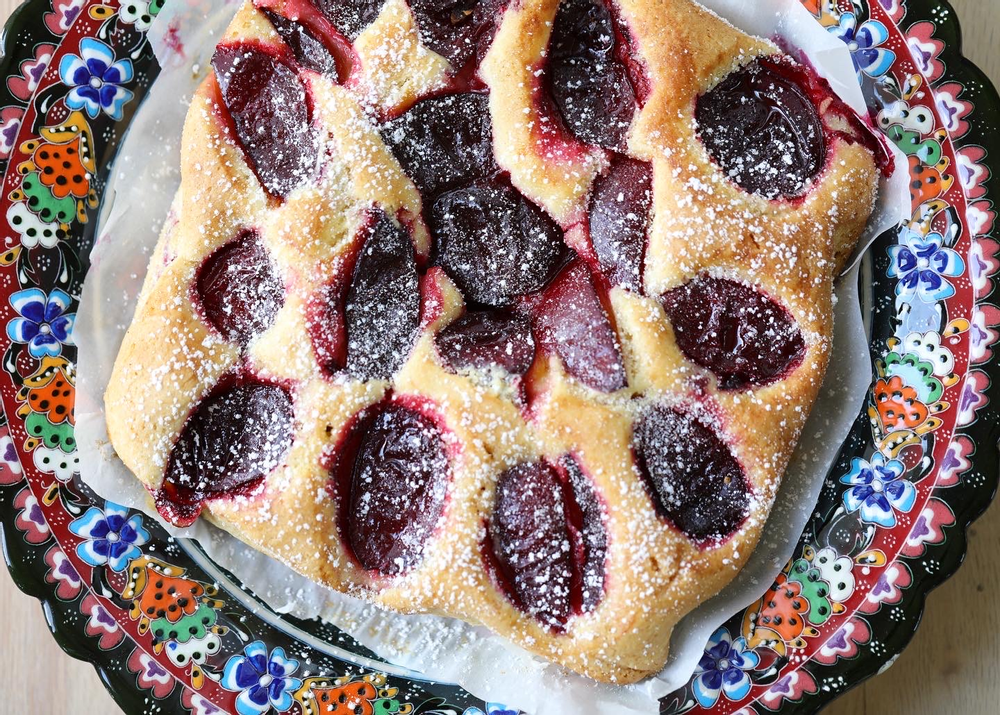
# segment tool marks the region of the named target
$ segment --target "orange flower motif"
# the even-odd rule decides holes
[[[374,706],[372,701],[377,699],[378,693],[373,685],[364,681],[360,681],[333,688],[313,688],[312,694],[318,707],[318,713],[337,712],[350,713],[354,715],[374,715]]]
[[[203,586],[188,578],[167,576],[154,570],[147,564],[146,585],[137,599],[136,604],[142,616],[151,619],[165,618],[174,624],[184,616],[194,614],[199,604],[199,598],[206,593]]]
[[[759,602],[761,607],[756,621],[759,626],[773,630],[787,643],[794,641],[802,635],[805,629],[806,621],[805,617],[810,607],[809,601],[801,595],[801,583],[788,581],[785,574],[780,574],[770,589]]]
[[[911,205],[911,211],[915,212],[922,204],[936,199],[947,191],[951,183],[950,179],[945,179],[938,168],[924,165],[919,157],[911,155],[908,160],[911,179],[910,187]]]
[[[31,412],[43,414],[53,424],[61,424],[67,421],[71,424],[75,424],[75,415],[74,408],[75,372],[70,364],[65,358],[47,356],[42,359],[39,369],[32,375],[24,380],[24,384],[17,396],[17,400],[22,403],[17,414],[25,418]]]
[[[873,389],[875,403],[884,431],[888,432],[902,429],[913,430],[927,420],[930,414],[930,410],[918,397],[915,389],[904,384],[901,376],[894,376],[888,379],[881,378],[877,381]]]
[[[38,170],[41,183],[49,188],[57,199],[62,199],[70,195],[79,198],[86,198],[90,190],[90,178],[81,158],[81,140],[79,136],[66,144],[42,143],[34,152],[33,161]]]
[[[54,379],[46,385],[39,388],[28,390],[27,395],[27,403],[32,411],[46,414],[49,420],[54,424],[59,424],[69,419],[70,424],[75,424],[74,400],[74,387],[61,371],[58,371]]]
[[[820,0],[802,0],[802,3],[807,10],[815,16],[818,17],[821,15]]]

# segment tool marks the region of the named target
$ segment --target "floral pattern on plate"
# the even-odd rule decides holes
[[[452,684],[429,682],[372,654],[330,625],[302,622],[272,613],[191,545],[172,540],[148,518],[96,497],[79,481],[74,430],[75,349],[71,333],[104,180],[116,147],[157,71],[145,35],[165,0],[32,0],[8,22],[0,114],[0,224],[7,228],[0,255],[3,367],[0,386],[7,422],[0,427],[0,499],[8,564],[29,591],[48,602],[65,647],[95,663],[126,709],[200,713],[323,712],[327,703],[344,702],[360,713],[515,715],[506,705],[482,702]],[[661,702],[664,713],[812,711],[888,662],[903,646],[907,630],[888,618],[886,605],[917,604],[950,568],[928,573],[918,563],[963,536],[970,514],[984,509],[997,479],[966,480],[969,470],[996,471],[996,456],[976,447],[996,439],[997,412],[990,403],[990,374],[996,381],[1000,309],[990,300],[1000,268],[989,166],[1000,145],[974,128],[973,115],[990,127],[1000,118],[1000,101],[945,41],[955,30],[917,0],[801,0],[818,21],[847,44],[877,127],[906,154],[911,177],[909,221],[875,243],[867,265],[874,372],[868,400],[793,557],[760,599],[714,632],[689,683]],[[905,610],[908,625],[917,623],[919,607]]]

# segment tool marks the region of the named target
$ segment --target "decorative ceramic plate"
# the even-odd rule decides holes
[[[7,80],[0,90],[0,227],[5,244],[0,247],[0,394],[5,414],[0,431],[0,503],[5,558],[19,588],[41,599],[53,634],[68,654],[92,663],[125,712],[262,713],[273,711],[309,715],[350,700],[359,715],[403,713],[508,713],[503,705],[482,702],[455,685],[432,682],[380,659],[332,626],[276,615],[192,543],[171,540],[151,519],[95,497],[78,479],[74,432],[74,320],[107,173],[129,122],[158,71],[144,34],[166,0],[27,0],[6,23],[0,72]],[[991,381],[1000,378],[1000,308],[989,302],[1000,272],[990,165],[1000,166],[1000,98],[980,71],[962,59],[959,26],[949,5],[931,0],[802,0],[818,21],[847,43],[876,124],[909,158],[912,220],[880,238],[866,255],[860,286],[874,364],[872,387],[791,561],[761,599],[733,617],[713,635],[689,684],[661,701],[662,713],[812,712],[893,661],[912,636],[928,592],[951,574],[965,555],[967,526],[987,507],[997,485],[1000,415]],[[164,618],[151,621],[141,615],[150,602],[171,603]]]

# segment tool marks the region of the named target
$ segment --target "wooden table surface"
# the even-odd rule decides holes
[[[964,715],[993,715],[1000,711],[1000,678],[996,669],[1000,659],[1000,515],[1000,505],[995,504],[972,528],[967,562],[953,578],[929,597],[923,623],[913,640],[891,669],[840,698],[824,712],[830,715],[866,715],[904,713],[911,715],[936,715],[947,712]],[[111,715],[119,711],[89,665],[64,655],[50,635],[38,602],[20,593],[6,574],[0,574],[0,689],[0,714],[59,713],[66,715]],[[985,70],[995,84],[1000,88],[1000,0],[952,0],[963,23],[966,56]],[[19,0],[0,0],[0,17],[6,18]]]

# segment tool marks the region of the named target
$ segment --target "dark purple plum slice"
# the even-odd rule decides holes
[[[157,508],[175,524],[188,525],[196,519],[205,500],[249,493],[270,473],[282,464],[293,440],[292,424],[293,414],[292,400],[288,392],[279,386],[255,383],[239,385],[220,392],[202,401],[186,422],[170,455],[164,481],[156,497]]]
[[[539,298],[535,299],[531,308],[534,321],[535,335],[541,346],[559,356],[565,366],[567,373],[593,389],[603,392],[610,392],[626,387],[626,377],[616,335],[587,270],[582,262],[576,261],[565,268]]]
[[[420,303],[419,282],[413,246],[407,232],[381,211],[370,226],[357,258],[345,302],[346,354],[346,370],[354,377],[365,380],[389,378],[406,360],[414,344],[420,321]]]
[[[294,58],[302,67],[330,77],[335,80],[339,80],[339,71],[336,58],[323,43],[305,25],[263,8],[261,10],[290,49]]]
[[[207,320],[227,339],[246,347],[253,339],[272,325],[284,302],[284,290],[282,282],[258,234],[252,230],[244,230],[238,237],[215,251],[205,260],[197,275],[197,294]]]
[[[688,359],[714,373],[721,389],[734,390],[765,385],[783,377],[800,363],[805,353],[805,342],[796,322],[785,308],[756,288],[738,281],[701,275],[687,283],[665,293],[662,302],[673,327],[678,346]]]
[[[503,369],[511,375],[521,376],[530,368],[535,356],[535,344],[529,320],[519,313],[499,310],[467,312],[440,331],[436,337],[437,350],[446,364],[456,370],[464,368],[487,369],[495,366]]]
[[[607,172],[596,179],[590,201],[589,218],[590,238],[602,272],[611,285],[622,285],[636,292],[642,292],[642,266],[646,246],[652,200],[652,168],[650,164],[621,156],[616,156]]]
[[[492,38],[494,28],[509,0],[410,0],[409,4],[415,16],[422,43],[448,60],[454,69],[461,69],[474,56],[481,56]]]
[[[505,471],[498,478],[495,502],[489,528],[492,552],[500,586],[515,605],[549,627],[562,629],[572,613],[571,592],[573,577],[573,567],[571,543],[563,497],[563,489],[558,472],[546,462],[522,463]]]
[[[658,512],[689,538],[698,542],[715,542],[726,539],[740,527],[746,518],[750,499],[750,487],[740,465],[728,447],[712,428],[689,413],[661,405],[649,407],[634,426],[633,447],[637,465]]]
[[[352,552],[362,568],[388,576],[405,573],[421,561],[426,542],[433,534],[443,512],[448,484],[449,466],[441,431],[434,422],[419,412],[395,402],[381,404],[372,418],[362,421],[357,427],[359,440],[352,464],[344,467],[351,469],[345,529]]]
[[[795,76],[801,72],[790,64],[764,59],[759,59],[725,77],[715,88],[698,98],[695,113],[699,134],[709,153],[729,178],[746,191],[771,199],[798,197],[823,168],[826,155],[826,143],[822,121],[807,91]]]
[[[624,150],[628,131],[638,105],[626,66],[617,59],[615,26],[612,16],[601,0],[562,0],[556,15],[550,42],[547,76],[549,92],[570,133],[581,141],[619,151]]]
[[[381,10],[384,0],[309,0],[343,35],[353,42],[364,29],[376,19]]]
[[[271,53],[250,45],[220,45],[214,54],[212,63],[221,92],[222,101],[231,116],[236,134],[260,182],[269,193],[282,198],[312,177],[317,159],[316,135],[311,123],[311,111],[306,89],[294,70]]]
[[[381,130],[382,136],[424,197],[426,205],[430,205],[432,198],[444,189],[491,176],[499,171],[494,159],[488,95],[465,93],[421,100],[401,116],[386,123]]]
[[[477,182],[441,195],[430,209],[429,224],[437,245],[437,263],[442,266],[468,298],[477,303],[495,307],[509,305],[516,297],[538,291],[549,281],[564,255],[565,247],[559,227],[541,210],[505,181],[494,180]]]
[[[566,456],[559,463],[565,474],[569,493],[565,503],[573,550],[574,577],[573,600],[579,610],[585,613],[594,610],[600,602],[604,594],[607,547],[607,540],[602,503],[590,480],[572,456]]]

